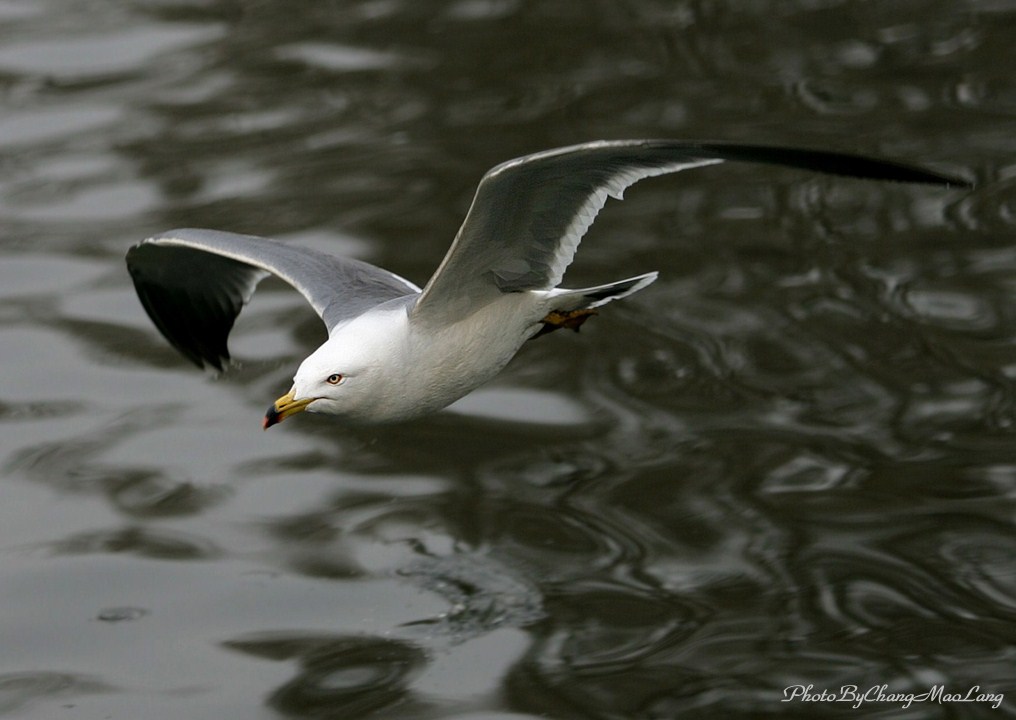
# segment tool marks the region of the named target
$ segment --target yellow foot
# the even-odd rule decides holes
[[[571,329],[577,332],[583,323],[590,317],[598,313],[595,309],[588,308],[571,311],[552,311],[542,320],[543,326],[540,330],[534,337],[538,337],[558,329],[565,328]]]

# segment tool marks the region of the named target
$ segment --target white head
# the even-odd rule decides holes
[[[333,330],[329,339],[302,362],[294,377],[294,384],[289,393],[276,401],[266,414],[263,425],[265,429],[303,410],[343,416],[352,420],[370,422],[385,398],[392,393],[392,382],[398,383],[402,364],[397,360],[404,355],[404,345],[406,316],[404,311],[378,313],[371,312]]]

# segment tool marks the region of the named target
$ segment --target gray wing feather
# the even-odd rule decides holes
[[[443,261],[424,289],[413,311],[416,319],[448,323],[495,299],[501,293],[554,288],[560,282],[581,239],[609,197],[620,198],[625,188],[644,178],[732,160],[786,166],[839,175],[895,181],[966,185],[965,181],[897,163],[841,153],[750,145],[652,140],[598,141],[532,154],[496,166],[483,177],[462,226]]]
[[[223,361],[230,359],[226,340],[236,318],[259,282],[270,273],[279,276],[299,291],[321,317],[330,332],[336,325],[388,300],[420,292],[414,284],[390,272],[358,260],[337,257],[259,237],[208,230],[181,229],[150,238],[128,250],[126,261],[139,297],[149,317],[172,345],[201,368],[206,362],[221,371]]]

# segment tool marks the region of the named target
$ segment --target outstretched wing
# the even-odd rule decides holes
[[[219,370],[229,358],[227,339],[235,320],[260,280],[272,273],[295,287],[320,315],[329,331],[341,322],[387,300],[420,292],[418,287],[403,278],[362,261],[337,257],[259,237],[210,230],[180,229],[152,237],[131,248],[125,258],[141,303],[158,329],[177,350],[201,368],[206,362]]]
[[[449,323],[505,293],[556,287],[573,258],[577,245],[609,197],[621,198],[624,189],[644,178],[729,161],[763,163],[860,178],[967,186],[966,182],[911,166],[849,154],[763,146],[659,140],[626,140],[593,142],[528,155],[496,166],[483,177],[464,221],[448,253],[424,289],[413,311],[418,320]]]

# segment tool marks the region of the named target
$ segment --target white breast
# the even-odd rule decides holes
[[[345,393],[357,395],[342,408],[322,404],[321,411],[344,414],[360,422],[387,422],[404,420],[445,407],[495,376],[511,359],[533,331],[536,316],[540,315],[540,299],[532,293],[513,293],[481,308],[459,321],[445,326],[416,326],[403,308],[370,312],[335,330],[326,345],[330,347],[329,354],[350,369],[351,375],[342,388]]]
[[[513,293],[485,306],[458,322],[436,330],[410,329],[412,355],[419,363],[419,368],[425,376],[428,396],[435,398],[436,407],[444,407],[494,377],[511,359],[531,334],[534,322],[532,318],[535,299],[530,293]]]

